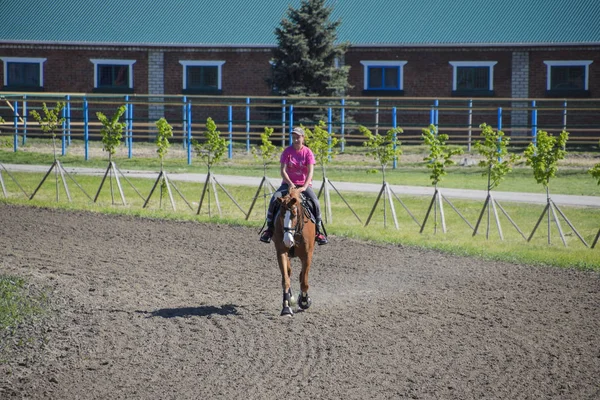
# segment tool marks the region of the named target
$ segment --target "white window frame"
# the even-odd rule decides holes
[[[43,63],[48,59],[46,58],[36,58],[14,57],[0,57],[3,62],[4,70],[3,84],[6,86],[8,85],[8,72],[7,63],[38,63],[39,65],[40,76],[39,77],[40,87],[43,87],[44,85]]]
[[[394,61],[372,60],[363,60],[359,62],[363,65],[363,87],[365,91],[372,90],[378,90],[376,89],[368,89],[368,71],[370,67],[399,67],[400,72],[399,89],[397,90],[403,90],[404,72],[403,70],[405,65],[407,64],[407,61]]]
[[[494,67],[497,63],[497,61],[450,61],[449,63],[453,68],[453,72],[452,91],[457,91],[457,67],[489,67],[489,80],[488,84],[490,92],[494,90],[493,83],[494,71]]]
[[[183,67],[183,90],[187,90],[187,72],[186,68],[189,66],[214,66],[218,67],[218,85],[217,89],[222,91],[222,66],[227,61],[217,60],[180,60],[179,62]]]
[[[591,60],[562,60],[558,61],[552,60],[546,60],[542,62],[547,65],[547,79],[546,90],[551,91],[551,67],[556,66],[584,66],[585,68],[584,90],[589,90],[589,65],[594,62]]]
[[[129,89],[133,89],[133,69],[132,67],[136,60],[112,59],[89,59],[94,65],[94,88],[98,88],[98,65],[124,65],[128,66],[128,85]]]

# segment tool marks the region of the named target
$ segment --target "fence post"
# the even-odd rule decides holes
[[[498,107],[497,116],[497,125],[498,123],[497,129],[498,131],[502,131],[502,107]],[[498,136],[497,143],[497,151],[500,152],[500,148],[501,138],[502,137]],[[502,158],[498,157],[498,161],[501,161],[501,159]]]
[[[375,104],[376,108],[375,119],[375,130],[376,134],[378,134],[379,122],[379,98],[376,98]]]
[[[186,109],[187,131],[187,157],[188,165],[192,165],[191,149],[192,145],[191,130],[192,122],[191,117],[192,119],[191,104],[191,100],[186,103]]]
[[[14,120],[13,118],[14,124],[14,129],[13,146],[14,152],[18,152],[18,102],[16,101],[15,100],[13,114],[14,112]]]
[[[565,100],[563,104],[564,109],[563,110],[563,130],[565,130],[566,132],[567,126],[567,100]]]
[[[183,122],[182,127],[182,143],[183,149],[186,149],[188,144],[187,141],[187,124],[188,126],[187,119],[187,96],[183,96],[182,101],[183,101],[182,110],[182,118]]]
[[[345,120],[345,99],[341,98],[341,109],[340,118],[341,127],[340,125],[341,144],[341,148],[342,152],[344,152],[345,144],[344,136]]]
[[[23,119],[22,140],[22,145],[26,145],[27,127],[27,103],[26,98],[27,100],[27,95],[23,95]]]
[[[430,112],[429,125],[435,125],[435,115],[434,106],[431,106]]]
[[[228,105],[228,129],[229,135],[228,154],[228,158],[232,160],[232,152],[233,152],[232,148],[233,144],[232,145],[233,140],[232,133],[232,105]]]
[[[66,106],[62,108],[61,115],[63,119],[63,121],[61,125],[62,132],[61,143],[61,150],[62,156],[66,156]]]
[[[84,149],[85,161],[89,160],[89,140],[88,107],[88,102],[86,98],[84,98],[83,101],[83,108],[84,130]]]
[[[396,107],[392,107],[392,119],[393,129],[395,130],[397,127],[397,111]],[[394,132],[394,140],[393,147],[394,151],[396,151],[397,145],[397,134],[398,133]],[[397,169],[397,158],[398,157],[394,156],[393,163],[393,169]]]
[[[435,111],[434,116],[435,114],[435,119],[434,124],[436,128],[436,132],[439,131],[439,101],[437,98],[434,102]]]
[[[472,132],[472,111],[473,101],[471,98],[468,102],[468,110],[469,108],[468,115],[468,150],[469,154],[471,152]]]
[[[536,102],[534,99],[531,104],[532,106],[532,142],[536,147],[537,145],[537,115]]]
[[[71,99],[70,95],[66,95],[67,103],[66,102],[67,113],[66,121],[67,127],[67,131],[68,145],[71,145],[72,140],[71,129]]]
[[[126,119],[126,141],[128,141],[128,158],[132,159],[132,150],[133,142],[132,138],[133,126],[133,104],[129,102],[129,96],[126,96],[126,100],[127,102],[126,106],[126,110],[128,110],[128,119]]]
[[[126,107],[125,114],[125,145],[128,149],[129,147],[128,131],[129,125],[129,111],[130,113],[129,104],[129,97],[127,94],[125,97],[125,103]]]
[[[246,146],[247,152],[249,155],[250,151],[250,103],[250,99],[248,96],[246,99]]]
[[[282,134],[281,145],[282,147],[285,146],[285,138],[286,128],[285,130],[286,124],[286,108],[287,110],[286,103],[286,99],[282,99]]]

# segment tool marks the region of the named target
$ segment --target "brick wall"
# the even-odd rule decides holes
[[[179,60],[218,60],[225,61],[222,67],[222,99],[233,96],[243,97],[268,96],[272,94],[266,80],[270,75],[271,50],[263,48],[241,49],[167,48],[68,46],[47,45],[43,46],[0,44],[0,57],[17,57],[48,58],[44,65],[44,92],[93,93],[94,64],[89,59],[118,59],[137,60],[133,66],[134,93],[141,94],[181,95],[183,87],[183,68]],[[464,126],[468,119],[468,112],[465,108],[467,98],[452,98],[452,68],[449,61],[494,61],[494,97],[507,99],[517,97],[546,98],[546,60],[592,60],[589,70],[589,88],[592,98],[600,98],[600,47],[564,48],[398,48],[365,48],[351,47],[345,57],[344,63],[351,67],[349,78],[352,87],[348,94],[353,97],[363,97],[363,67],[360,62],[366,60],[400,60],[408,62],[404,66],[404,98],[434,97],[447,101],[461,102],[457,112],[440,114],[439,124],[451,129],[455,126]],[[167,105],[163,108],[135,105],[135,118],[140,121],[153,122],[161,116],[181,121],[183,112],[180,104]],[[415,134],[429,123],[429,113],[426,109],[419,111],[398,110],[399,125],[412,128]],[[209,115],[220,123],[220,130],[227,119],[227,107],[199,106],[194,99],[193,120],[203,123]],[[557,109],[541,111],[538,116],[538,126],[561,127],[564,119],[561,102],[557,102]],[[507,126],[512,122],[518,125],[525,125],[532,119],[530,110],[505,113],[503,122]],[[585,126],[596,120],[595,116],[586,113],[568,112],[569,125]],[[237,130],[244,130],[245,109],[242,104],[232,110]],[[482,122],[496,124],[496,116],[493,110],[485,114],[473,114],[473,127]],[[375,121],[374,109],[356,112],[357,121],[373,125]],[[267,119],[268,110],[277,113],[277,109],[252,109],[252,119]],[[392,113],[388,109],[382,111],[379,117],[379,124],[390,126]],[[528,107],[530,102],[523,104],[513,103],[512,107]],[[3,63],[0,63],[0,74],[4,74]],[[494,102],[490,101],[490,107],[497,107]],[[503,107],[512,108],[508,101]]]

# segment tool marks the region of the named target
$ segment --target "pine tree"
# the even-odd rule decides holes
[[[305,96],[309,97],[324,96],[343,96],[349,87],[348,80],[349,67],[335,64],[342,62],[349,43],[336,44],[337,36],[337,29],[342,22],[329,20],[333,9],[325,6],[325,0],[302,0],[298,9],[289,8],[287,14],[275,31],[278,47],[274,49],[273,60],[273,77],[269,80],[271,85],[277,90],[280,95],[289,96]]]

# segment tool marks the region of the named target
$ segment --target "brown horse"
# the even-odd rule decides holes
[[[308,295],[308,277],[314,249],[316,228],[314,222],[312,222],[302,204],[300,191],[292,188],[287,195],[276,199],[280,206],[275,221],[273,237],[282,278],[283,298],[283,306],[281,315],[293,315],[292,308],[295,304],[295,299],[292,293],[290,282],[290,276],[292,272],[290,257],[297,257],[301,260],[302,268],[299,278],[301,291],[298,306],[303,310],[309,309],[312,301]]]

